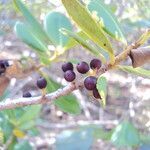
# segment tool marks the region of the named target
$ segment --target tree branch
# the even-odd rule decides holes
[[[49,103],[58,98],[62,96],[67,95],[73,91],[79,88],[80,85],[76,85],[75,83],[70,83],[69,85],[63,88],[61,88],[54,92],[46,95],[45,96],[41,96],[28,98],[20,98],[13,100],[8,100],[0,103],[0,111],[3,110],[10,109],[14,109],[14,108],[26,106],[38,104]]]
[[[35,97],[29,98],[22,98],[11,100],[4,101],[0,102],[0,112],[1,110],[10,109],[15,109],[13,108],[21,107],[25,106],[38,104],[49,103],[58,98],[62,96],[68,95],[68,94],[77,89],[78,89],[83,86],[83,81],[79,81],[78,83],[75,82],[71,83],[67,86],[63,88],[61,88],[54,92],[46,95],[44,96]],[[109,64],[105,64],[104,67],[100,68],[97,72],[97,75],[95,76],[99,76],[99,75],[104,73],[109,70],[115,68],[120,62],[124,60],[130,55],[130,51],[134,49],[136,49],[141,46],[150,35],[150,30],[147,30],[136,42],[126,47],[124,51],[115,57],[115,62],[112,66],[109,62]]]

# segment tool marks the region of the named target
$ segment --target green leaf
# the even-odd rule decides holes
[[[29,106],[25,108],[25,112],[24,113],[17,121],[17,125],[20,126],[23,124],[27,123],[32,120],[37,119],[35,118],[39,115],[41,108],[41,106],[40,105],[36,105],[34,106]]]
[[[33,126],[34,128],[36,124],[35,119],[34,117],[34,119],[27,122],[23,123],[19,125],[19,129],[22,131],[26,131],[33,128]]]
[[[150,142],[150,137],[149,133],[146,134],[140,133],[140,139],[142,144],[149,144]]]
[[[71,37],[80,44],[88,50],[93,54],[100,57],[103,63],[107,62],[106,61],[104,56],[100,53],[99,54],[99,50],[92,46],[90,42],[89,44],[86,40],[83,39],[77,34],[65,29],[61,29],[62,33],[64,33],[64,35],[67,35]]]
[[[94,41],[97,44],[101,47],[108,52],[111,60],[112,65],[114,62],[114,55],[113,50],[110,43],[102,29],[96,22],[92,17],[86,8],[77,0],[62,0],[62,2],[66,9],[68,13],[81,29],[82,29],[84,33],[88,35],[88,37]]]
[[[79,44],[74,38],[70,38],[68,42],[65,46],[64,49],[67,50],[72,48],[78,45]],[[78,36],[81,36],[79,37],[85,40],[88,40],[89,39],[87,35],[82,31],[80,31],[76,33]]]
[[[92,15],[96,15],[97,18],[98,16],[98,20],[96,21],[102,21],[103,23],[103,27],[104,31],[106,31],[109,35],[117,40],[121,41],[122,42],[127,45],[127,42],[124,36],[120,26],[119,23],[116,18],[106,5],[100,0],[90,0],[87,6],[87,7],[91,13]]]
[[[72,26],[70,21],[69,20],[64,14],[57,12],[51,12],[47,14],[44,20],[44,27],[46,31],[47,34],[53,43],[56,47],[62,47],[62,48],[68,43],[69,39],[70,38],[65,36],[59,31],[62,27],[63,28],[67,29],[71,31],[72,30]]]
[[[148,78],[150,78],[150,70],[148,70],[141,68],[134,68],[131,66],[119,66],[119,70],[120,69],[126,72],[134,74],[140,76]]]
[[[88,128],[87,129],[73,130],[74,131],[68,130],[66,130],[62,132],[56,137],[56,141],[55,145],[57,150],[90,150],[94,141],[93,134],[93,130]]]
[[[138,131],[129,121],[124,121],[119,125],[117,126],[112,135],[111,140],[116,146],[121,147],[126,146],[130,147],[139,145],[140,143],[140,139]]]
[[[105,77],[104,76],[100,76],[97,81],[97,85],[96,86],[98,90],[100,95],[101,95],[102,101],[103,106],[105,107],[106,103],[107,89],[107,81]]]
[[[49,43],[50,45],[50,41],[43,29],[39,22],[37,20],[28,9],[20,0],[13,0],[14,4],[23,15],[27,21],[28,25],[29,24],[31,31],[41,40],[39,41],[47,42],[47,44]]]
[[[105,131],[105,130],[101,128],[97,128],[97,130],[95,127],[94,132],[94,138],[96,139],[100,139],[108,141],[110,140],[113,132],[113,130],[107,131]]]
[[[76,115],[81,113],[81,109],[79,104],[75,97],[74,96],[70,94],[71,95],[63,96],[54,101],[54,104],[60,109],[65,112],[72,114],[76,114]],[[47,80],[48,83],[47,88],[47,92],[51,92],[55,91],[61,87],[60,85],[55,82],[44,75],[44,76]]]
[[[23,43],[24,42],[34,49],[40,52],[45,52],[49,49],[47,49],[47,45],[41,41],[40,40],[37,36],[35,36],[31,30],[30,30],[26,24],[19,22],[16,23],[14,28],[16,33],[18,37],[22,39]]]
[[[16,144],[14,148],[14,150],[32,150],[33,148],[27,140],[23,140],[25,141],[22,141]]]

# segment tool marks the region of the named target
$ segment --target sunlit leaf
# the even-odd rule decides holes
[[[59,30],[62,28],[63,28],[67,29],[71,31],[72,30],[72,26],[69,20],[64,14],[57,12],[51,12],[47,14],[44,20],[44,27],[45,29],[47,34],[53,43],[56,47],[64,47],[69,40],[69,37],[64,36]]]
[[[64,49],[67,50],[74,47],[79,44],[75,39],[71,38],[70,38],[67,44],[65,45]],[[81,36],[79,37],[85,40],[88,40],[89,39],[87,35],[82,31],[80,31],[76,33],[78,36]]]
[[[89,39],[90,38],[97,44],[101,47],[108,52],[109,52],[110,60],[111,58],[111,63],[114,63],[114,55],[113,50],[110,43],[102,29],[96,22],[92,17],[86,8],[77,0],[62,0],[62,2],[66,9],[68,13],[77,24],[83,31],[84,33],[88,35]]]
[[[105,108],[106,103],[107,89],[107,81],[105,77],[104,76],[100,76],[97,81],[97,85],[96,86],[99,92],[102,99],[102,103]]]
[[[87,6],[87,7],[91,13],[91,15],[96,15],[94,16],[98,18],[97,22],[98,21],[103,22],[102,25],[103,23],[103,29],[111,36],[117,40],[121,41],[125,44],[127,44],[127,42],[124,36],[120,26],[119,23],[116,18],[105,4],[100,0],[90,0]]]
[[[71,37],[80,44],[84,47],[89,51],[98,57],[100,57],[103,63],[107,62],[106,61],[104,57],[99,51],[100,50],[95,48],[90,44],[92,43],[89,43],[77,34],[68,30],[64,29],[61,29],[62,33],[63,33],[69,36],[70,37]]]
[[[140,76],[148,78],[150,78],[150,70],[148,70],[141,68],[134,68],[131,66],[119,66],[119,70],[120,69],[126,72],[134,74]]]

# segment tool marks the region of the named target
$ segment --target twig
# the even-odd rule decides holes
[[[54,92],[46,95],[43,97],[41,96],[29,98],[21,98],[13,100],[8,100],[0,103],[0,110],[11,109],[15,108],[20,107],[31,105],[40,104],[49,103],[56,99],[60,97],[68,94],[77,89],[79,89],[77,88],[81,85],[77,85],[74,83],[72,83],[67,86],[63,88],[61,88]]]
[[[39,123],[38,126],[48,129],[64,129],[73,128],[81,126],[82,128],[82,126],[97,125],[111,125],[109,124],[113,125],[117,125],[119,123],[118,120],[103,120],[105,121],[95,120],[88,121],[78,120],[80,121],[73,122],[67,123],[69,124],[63,123],[56,124],[50,123]]]
[[[31,105],[47,103],[51,102],[56,99],[62,96],[67,95],[82,86],[83,86],[83,81],[79,83],[72,83],[67,86],[52,93],[48,94],[43,97],[39,96],[40,97],[26,98],[21,98],[12,100],[8,100],[3,102],[0,102],[0,111],[3,110],[8,109],[12,109],[17,107],[21,107]],[[105,64],[104,67],[100,68],[98,72],[97,71],[97,76],[104,73],[109,70],[115,68],[119,63],[127,58],[130,53],[131,50],[137,48],[143,44],[149,35],[150,34],[150,30],[148,30],[134,43],[128,46],[127,47],[124,51],[117,56],[115,58],[115,63],[113,65],[109,64]]]

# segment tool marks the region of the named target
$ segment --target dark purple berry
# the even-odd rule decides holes
[[[101,65],[102,65],[101,60],[97,59],[92,59],[94,60],[91,60],[90,64],[90,68],[93,69],[100,69]]]
[[[3,62],[5,66],[5,67],[9,67],[10,66],[8,60],[3,60]]]
[[[6,70],[6,68],[3,60],[0,60],[0,74],[4,73]]]
[[[93,91],[93,96],[97,99],[101,99],[101,97],[96,87]]]
[[[42,89],[46,88],[47,84],[47,82],[45,78],[41,77],[37,80],[37,86],[41,89]]]
[[[92,76],[87,77],[84,81],[84,85],[87,90],[92,90],[96,88],[96,85],[97,81],[96,77]]]
[[[73,64],[71,62],[67,62],[66,64],[65,62],[62,66],[62,70],[65,72],[69,70],[73,70]]]
[[[29,92],[24,92],[23,95],[23,97],[32,97],[31,93]]]
[[[89,69],[89,65],[85,62],[81,62],[77,64],[77,67],[76,67],[79,73],[84,74],[88,72],[90,68]]]
[[[69,82],[72,82],[76,77],[75,73],[71,70],[69,70],[65,72],[64,75],[65,80]]]

